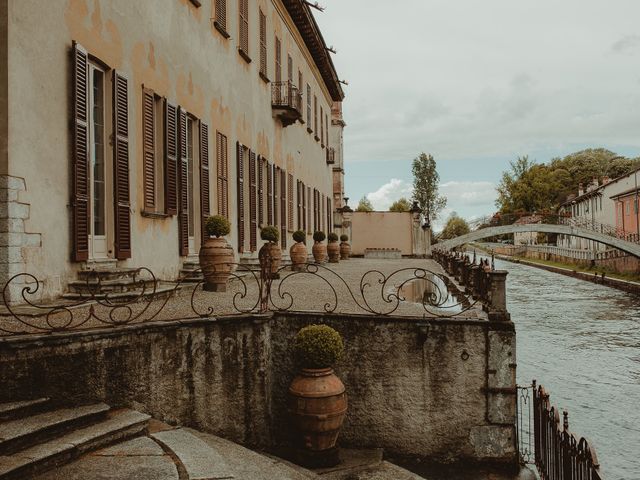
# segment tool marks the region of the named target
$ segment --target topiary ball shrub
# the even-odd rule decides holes
[[[332,367],[338,361],[342,358],[344,347],[341,335],[334,329],[324,324],[315,325],[315,324],[303,328],[296,334],[294,345],[294,350],[296,361],[304,368],[319,369]]]
[[[272,226],[266,226],[261,229],[260,235],[262,240],[268,241],[273,243],[278,242],[279,238],[279,231],[276,227]]]
[[[319,242],[321,242],[325,240],[326,236],[324,232],[320,231],[316,231],[315,233],[314,231],[313,237],[314,241]]]
[[[339,237],[338,236],[336,233],[332,232],[330,232],[327,238],[328,238],[328,241],[334,243],[332,242],[337,242]]]
[[[347,242],[349,238],[348,235],[344,234],[340,235],[340,240],[343,242]]]
[[[217,215],[215,216],[211,216],[206,219],[205,225],[205,229],[206,233],[210,236],[214,236],[218,238],[229,234],[231,227],[229,220],[223,216]]]
[[[299,243],[305,242],[306,238],[306,234],[304,231],[300,230],[293,232],[293,240]]]

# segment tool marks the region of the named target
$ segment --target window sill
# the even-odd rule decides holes
[[[214,22],[214,26],[222,36],[226,39],[230,38],[230,35],[226,30],[219,22],[215,21]]]
[[[143,210],[142,212],[141,210],[141,216],[149,218],[162,219],[170,217],[170,215],[166,213],[162,212],[158,212],[148,211]]]
[[[270,79],[264,74],[265,73],[259,72],[259,76],[266,84],[270,83]]]
[[[251,63],[252,61],[248,54],[242,49],[243,48],[238,47],[238,52],[239,54],[247,63]]]

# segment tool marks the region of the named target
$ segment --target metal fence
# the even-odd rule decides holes
[[[536,465],[541,480],[602,480],[599,463],[594,448],[588,439],[581,437],[577,437],[569,430],[568,413],[563,410],[561,423],[560,409],[550,404],[550,396],[541,385],[537,387],[535,379],[531,385],[525,386],[518,386],[518,396],[516,421],[517,425],[517,443],[522,463],[532,463]]]

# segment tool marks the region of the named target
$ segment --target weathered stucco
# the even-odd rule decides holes
[[[128,77],[132,258],[118,263],[122,267],[148,266],[161,278],[176,279],[184,258],[178,255],[178,217],[156,218],[143,217],[142,160],[142,86],[153,88],[157,94],[179,105],[209,125],[209,146],[211,170],[211,212],[217,212],[215,155],[217,130],[227,136],[229,169],[229,208],[233,228],[229,239],[237,251],[235,145],[237,140],[330,198],[332,194],[332,170],[325,160],[325,151],[300,122],[285,128],[272,114],[270,86],[259,77],[259,36],[258,5],[267,13],[268,77],[275,79],[275,31],[281,36],[283,48],[283,79],[286,75],[288,52],[293,56],[295,82],[299,67],[326,112],[331,112],[331,97],[309,52],[281,2],[277,0],[251,2],[249,30],[251,64],[238,55],[238,2],[227,1],[227,29],[232,37],[225,39],[213,25],[215,1],[205,2],[198,8],[188,0],[169,1],[160,8],[153,1],[107,0],[24,0],[9,2],[7,21],[7,1],[0,2],[0,37],[9,25],[8,42],[0,45],[0,62],[3,66],[0,83],[0,104],[8,98],[8,109],[0,108],[0,169],[6,164],[9,175],[24,179],[26,187],[21,200],[31,206],[31,215],[25,222],[27,231],[42,232],[41,246],[25,260],[28,271],[44,281],[43,287],[46,297],[62,293],[68,281],[74,279],[81,264],[71,262],[70,208],[71,154],[70,110],[72,85],[70,48],[75,40],[86,48],[89,55]],[[8,160],[3,163],[3,148],[8,110]],[[107,192],[111,191],[111,159],[107,148]],[[107,238],[113,256],[113,234]],[[2,55],[8,48],[11,53],[7,61]],[[108,214],[108,224],[113,224],[113,212]],[[42,19],[46,19],[50,28],[42,28]]]
[[[351,237],[352,255],[363,255],[366,248],[395,248],[400,249],[402,255],[413,255],[412,235],[412,214],[408,212],[353,212],[352,217]]]
[[[345,357],[335,369],[346,385],[350,408],[339,440],[342,446],[381,447],[395,455],[408,455],[441,462],[472,461],[515,463],[515,334],[512,323],[465,320],[386,318],[291,313],[249,317],[140,325],[91,333],[72,333],[0,340],[0,401],[46,395],[63,402],[81,402],[99,399],[114,405],[129,405],[164,421],[195,427],[247,445],[269,448],[289,443],[291,431],[285,401],[288,386],[295,373],[290,346],[298,329],[311,323],[325,322],[340,331],[345,341]]]

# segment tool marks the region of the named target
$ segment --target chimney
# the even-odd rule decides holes
[[[584,188],[582,183],[580,183],[578,189],[578,196],[580,196],[584,194]]]

